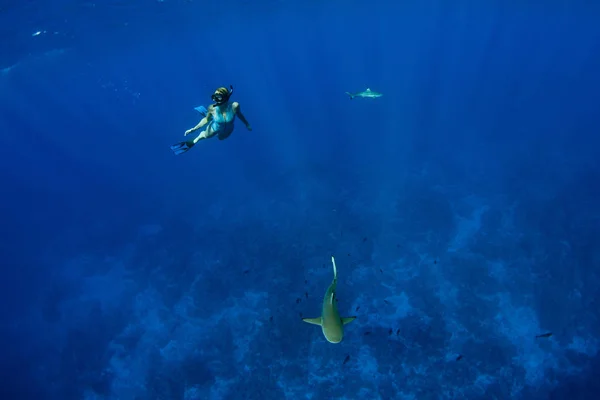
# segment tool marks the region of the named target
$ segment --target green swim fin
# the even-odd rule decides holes
[[[181,154],[186,152],[196,144],[192,141],[184,141],[186,142],[181,142],[170,146],[171,150],[177,155]]]

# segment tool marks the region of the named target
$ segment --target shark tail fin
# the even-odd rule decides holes
[[[333,267],[334,281],[338,280],[337,279],[337,270],[335,260],[333,256],[331,258]]]
[[[354,97],[354,95],[353,94],[349,92],[345,92],[350,98],[351,99],[355,98]]]

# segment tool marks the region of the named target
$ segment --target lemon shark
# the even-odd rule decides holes
[[[336,302],[337,271],[334,257],[332,255],[333,272],[334,276],[332,282],[327,289],[323,300],[322,311],[322,316],[315,318],[303,318],[303,321],[309,323],[309,324],[320,325],[323,333],[328,342],[333,343],[341,343],[343,336],[343,327],[355,319],[355,316],[343,318],[339,315]]]
[[[378,98],[383,96],[383,94],[378,92],[373,91],[369,88],[368,87],[365,91],[354,93],[346,92],[346,94],[350,96],[350,100],[356,97],[367,98]]]

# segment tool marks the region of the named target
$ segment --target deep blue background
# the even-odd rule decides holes
[[[596,398],[599,365],[600,149],[600,5],[568,2],[410,2],[368,1],[202,3],[166,0],[162,2],[55,3],[17,2],[0,6],[0,170],[2,186],[0,251],[2,255],[0,352],[2,398],[131,399],[328,398]],[[177,158],[168,148],[200,119],[193,107],[208,103],[215,87],[230,85],[254,129],[248,133],[240,122],[228,141],[206,141]],[[315,316],[331,276],[329,256],[338,260],[340,310],[358,315],[340,345],[327,344],[317,328],[299,322],[299,314]],[[343,93],[368,88],[385,93],[381,99],[349,99]],[[549,340],[535,340],[536,333],[555,332]]]

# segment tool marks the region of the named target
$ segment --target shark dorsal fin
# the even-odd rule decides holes
[[[372,89],[368,88],[367,87],[366,92],[371,92],[371,90]]]

